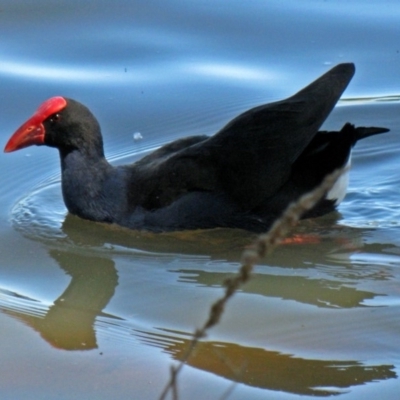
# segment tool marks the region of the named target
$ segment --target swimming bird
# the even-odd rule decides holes
[[[355,127],[347,122],[339,131],[318,131],[339,99],[356,71],[353,63],[343,63],[334,67],[306,87],[287,99],[259,106],[244,112],[232,120],[213,136],[200,135],[181,138],[163,146],[131,165],[113,166],[105,159],[100,125],[88,108],[77,101],[61,96],[53,97],[42,103],[34,114],[11,136],[3,151],[10,152],[32,145],[44,145],[58,149],[61,161],[62,191],[64,202],[70,213],[89,220],[116,224],[133,229],[159,232],[166,231],[223,227],[237,228],[258,232],[265,231],[290,203],[319,184],[327,174],[348,164],[351,150],[357,141],[372,135],[387,132],[387,128]],[[335,186],[306,216],[318,216],[334,210],[343,198],[347,187],[347,178],[341,177]]]

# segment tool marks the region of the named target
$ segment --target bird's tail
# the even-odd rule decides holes
[[[353,124],[347,123],[343,126],[341,132],[348,132],[348,133],[353,135],[354,139],[353,140],[353,144],[354,144],[359,140],[366,138],[373,135],[389,132],[390,130],[386,128],[380,127],[355,127]]]
[[[355,127],[356,133],[356,139],[357,141],[373,135],[389,132],[390,130],[386,128],[380,127],[357,127],[356,129]]]

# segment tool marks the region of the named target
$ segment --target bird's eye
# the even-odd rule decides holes
[[[53,115],[52,115],[49,120],[52,123],[58,122],[61,118],[61,115],[57,113]]]

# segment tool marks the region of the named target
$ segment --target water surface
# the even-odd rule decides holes
[[[387,126],[392,132],[364,140],[354,148],[349,192],[338,211],[319,219],[302,222],[291,235],[309,238],[307,243],[282,245],[256,268],[252,279],[230,302],[220,324],[209,332],[179,377],[179,398],[218,398],[231,389],[230,399],[289,399],[336,396],[345,399],[398,399],[400,355],[397,344],[400,330],[399,145],[400,48],[398,44],[400,5],[395,1],[252,1],[144,2],[133,1],[97,2],[3,0],[0,5],[1,63],[0,123],[3,142],[48,96],[65,95],[89,105],[101,123],[108,158],[115,164],[129,163],[170,140],[192,134],[212,134],[240,112],[257,105],[291,95],[337,63],[354,61],[358,71],[324,128],[339,129],[347,120],[359,125]],[[59,160],[54,149],[32,147],[1,157],[0,292],[1,353],[0,388],[3,399],[66,399],[157,398],[168,379],[170,366],[180,360],[193,332],[205,320],[211,303],[223,293],[222,283],[237,270],[241,252],[255,237],[250,233],[232,230],[216,230],[155,235],[91,223],[68,215],[61,198]],[[134,141],[137,131],[144,138]]]

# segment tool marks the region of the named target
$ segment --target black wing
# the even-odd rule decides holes
[[[354,64],[341,64],[335,67],[293,96],[285,100],[261,106],[248,111],[234,119],[218,133],[204,144],[213,156],[219,178],[225,188],[238,202],[252,206],[256,206],[264,199],[272,195],[287,181],[294,163],[314,137],[347,86],[355,72]]]
[[[336,66],[312,83],[288,99],[254,108],[236,117],[215,135],[209,138],[203,137],[190,138],[161,148],[158,156],[151,155],[137,163],[132,170],[131,201],[148,209],[155,209],[169,204],[183,194],[193,191],[223,192],[244,207],[250,209],[260,204],[266,198],[274,194],[289,178],[293,164],[314,137],[342,94],[355,72],[355,66],[349,63]]]

